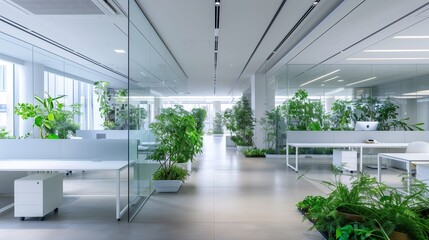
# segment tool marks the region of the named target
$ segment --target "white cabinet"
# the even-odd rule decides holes
[[[417,164],[416,165],[416,178],[421,181],[429,185],[429,164],[425,163],[419,163]]]
[[[63,178],[61,174],[53,173],[47,174],[37,174],[31,175],[15,180],[14,187],[14,213],[15,217],[20,217],[22,221],[27,217],[39,217],[40,220],[43,220],[45,215],[52,211],[57,211],[62,202],[63,196]]]
[[[334,149],[333,152],[333,165],[338,167],[342,167],[345,170],[347,170],[351,172],[356,171],[357,171],[357,153],[356,151],[348,150]]]

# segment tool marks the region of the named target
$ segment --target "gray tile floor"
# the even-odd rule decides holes
[[[89,239],[93,240],[100,239],[185,240],[238,240],[315,239],[324,239],[317,231],[307,231],[312,225],[307,221],[302,221],[302,217],[294,205],[308,195],[324,194],[328,191],[316,183],[305,179],[297,180],[300,175],[286,167],[282,159],[246,158],[234,148],[225,148],[224,138],[209,136],[205,138],[204,152],[193,164],[193,172],[188,180],[178,193],[154,193],[131,224],[125,221],[117,222],[114,218],[114,197],[108,195],[112,181],[102,182],[95,176],[93,180],[88,173],[84,179],[77,174],[68,182],[66,191],[72,194],[64,197],[64,203],[57,215],[48,215],[45,221],[30,220],[22,222],[13,217],[13,210],[0,214],[0,239],[31,240]],[[332,176],[329,170],[330,159],[304,159],[302,167],[308,176],[318,179],[326,179]],[[100,191],[95,194],[79,194],[84,189],[89,189],[100,185]],[[397,172],[393,171],[386,179],[397,179]],[[0,199],[1,204],[6,199]]]

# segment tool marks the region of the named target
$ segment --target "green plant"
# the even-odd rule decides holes
[[[406,122],[410,118],[401,119],[397,119],[399,107],[392,98],[387,98],[383,101],[375,97],[368,97],[366,98],[362,98],[355,100],[354,104],[355,108],[355,112],[353,114],[353,121],[377,121],[378,125],[377,130],[388,131],[392,129],[395,130],[399,129],[406,130],[423,130],[421,127],[424,123],[409,124]]]
[[[307,90],[299,89],[294,95],[287,103],[287,114],[288,130],[310,130],[314,131],[321,130],[326,130],[330,127],[327,123],[328,117],[324,110],[324,108],[322,104],[319,100],[313,101],[308,98],[309,96]]]
[[[153,180],[179,180],[183,181],[186,180],[187,176],[189,175],[186,169],[179,167],[175,165],[173,165],[168,168],[169,169],[164,168],[160,168],[156,171],[153,174]]]
[[[195,120],[196,126],[197,131],[201,134],[203,134],[204,126],[204,122],[206,118],[207,114],[207,111],[203,108],[195,108],[191,110],[191,112]]]
[[[349,240],[347,239],[356,240],[377,239],[385,239],[384,235],[383,234],[380,230],[375,229],[371,227],[368,227],[361,223],[353,223],[351,224],[347,224],[344,226],[340,227],[336,229],[336,239],[341,240]]]
[[[222,114],[223,113],[218,112],[217,111],[213,120],[213,134],[221,134],[225,133],[223,131]]]
[[[326,200],[326,198],[322,196],[317,196],[309,195],[301,201],[296,204],[297,207],[301,210],[306,212],[311,211],[311,208],[319,206],[322,204],[324,204]]]
[[[185,163],[192,160],[195,155],[201,152],[203,142],[202,139],[202,135],[197,131],[194,117],[181,106],[177,105],[173,108],[168,108],[162,109],[161,114],[158,115],[155,122],[150,124],[150,128],[157,140],[157,147],[152,155],[152,159],[159,161],[161,165],[158,174],[162,176],[178,176],[175,174],[171,175],[170,172],[174,171],[175,163]],[[169,178],[164,180],[178,180]]]
[[[280,149],[282,145],[281,142],[285,137],[286,132],[287,128],[285,116],[282,112],[284,108],[280,105],[270,111],[265,111],[265,116],[260,119],[260,123],[265,133],[264,141],[267,148],[275,151],[272,153],[279,153],[281,149]]]
[[[222,117],[223,125],[225,125],[226,129],[230,131],[230,135],[233,136],[236,130],[236,124],[233,117],[233,113],[232,109],[226,109],[223,114],[223,119]]]
[[[352,124],[353,120],[352,116],[353,112],[353,106],[352,101],[348,100],[344,100],[338,99],[333,102],[331,109],[331,114],[330,119],[331,127],[330,125],[331,130],[352,130]]]
[[[249,149],[247,149],[243,152],[246,158],[247,157],[264,157],[265,155],[265,150],[261,149],[253,148]]]
[[[40,105],[35,105],[28,103],[18,103],[14,110],[16,114],[25,120],[30,118],[34,118],[33,126],[40,128],[40,137],[50,139],[67,138],[68,134],[79,128],[79,125],[74,123],[73,116],[80,113],[79,110],[80,105],[72,105],[72,111],[65,110],[64,104],[59,102],[58,100],[66,96],[64,95],[53,98],[47,93],[47,97],[43,99],[37,96],[33,96]]]
[[[109,82],[103,81],[98,81],[94,83],[94,91],[97,96],[97,101],[100,105],[99,110],[101,118],[106,119],[104,120],[108,121],[108,116],[111,111],[112,111],[110,102],[111,98],[111,89],[108,88],[109,84]]]
[[[235,134],[234,138],[230,138],[236,145],[241,146],[253,146],[254,124],[255,120],[253,114],[250,104],[246,97],[243,96],[233,107],[232,112],[232,118],[234,122]]]

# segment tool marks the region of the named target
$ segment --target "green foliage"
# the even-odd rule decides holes
[[[64,104],[59,102],[58,100],[66,96],[62,95],[54,98],[47,94],[47,97],[43,99],[37,96],[34,97],[39,104],[35,105],[28,103],[18,103],[14,110],[16,114],[25,120],[32,118],[34,119],[33,126],[40,128],[40,137],[50,139],[67,138],[69,134],[73,133],[80,128],[78,124],[74,123],[73,116],[80,113],[79,111],[80,105],[72,105],[72,111],[66,110]]]
[[[233,136],[233,134],[236,130],[236,123],[233,116],[233,112],[232,109],[226,109],[223,114],[223,124],[226,128],[226,129],[230,131],[230,135]]]
[[[353,223],[351,224],[347,224],[344,226],[340,227],[336,229],[336,239],[341,240],[349,240],[347,239],[356,240],[377,239],[385,239],[381,231],[366,226],[360,223]]]
[[[285,134],[287,129],[285,114],[283,114],[281,110],[285,108],[280,105],[270,111],[265,111],[265,116],[260,119],[260,123],[265,133],[265,137],[264,139],[267,149],[274,149],[275,153],[279,153],[280,149],[280,141],[285,138]]]
[[[197,131],[201,134],[203,134],[204,126],[204,122],[206,118],[207,114],[207,111],[203,108],[193,108],[191,112],[195,120],[196,126]]]
[[[234,123],[234,130],[235,137],[230,139],[237,145],[240,146],[253,146],[254,125],[255,121],[251,107],[249,102],[246,97],[243,96],[233,107],[232,112],[232,120]]]
[[[153,160],[157,160],[161,163],[160,170],[162,172],[169,172],[175,163],[185,163],[189,161],[192,161],[194,156],[202,151],[202,143],[203,145],[202,135],[197,131],[194,118],[191,113],[184,110],[182,106],[177,105],[173,108],[168,108],[162,109],[161,113],[156,118],[156,122],[150,124],[150,128],[157,140],[157,147],[152,155]]]
[[[218,112],[216,112],[213,121],[213,134],[222,134],[224,133],[223,130],[222,113]]]
[[[323,200],[317,202],[310,197],[296,204],[302,208],[309,205],[309,209],[305,217],[315,221],[314,227],[321,231],[327,232],[331,237],[336,236],[337,239],[356,239],[388,239],[388,237],[393,231],[397,231],[405,233],[412,239],[421,240],[429,238],[429,219],[426,213],[429,209],[429,202],[427,198],[429,194],[428,186],[418,181],[414,183],[410,194],[404,194],[398,191],[397,189],[376,181],[376,179],[364,174],[352,177],[350,187],[341,181],[341,175],[337,168],[334,171],[335,175],[334,179],[329,181],[317,181],[332,190],[331,193]],[[338,211],[362,216],[360,222],[357,226],[353,226],[353,220],[346,218],[345,215],[339,215]],[[315,202],[313,205],[311,201]]]
[[[247,157],[264,157],[265,155],[265,151],[264,149],[250,148],[252,149],[247,149],[243,152],[246,158]]]
[[[323,130],[329,130],[329,125],[325,124],[328,120],[328,116],[324,113],[324,108],[320,100],[313,101],[308,98],[309,96],[307,90],[299,89],[294,95],[287,103],[287,116],[288,126],[289,130],[310,130],[314,131]]]
[[[108,87],[109,83],[105,81],[98,81],[94,83],[94,91],[97,96],[97,101],[100,105],[99,110],[101,118],[106,119],[108,115],[111,110],[110,103],[110,99],[111,91]]]
[[[172,167],[166,168],[159,168],[153,175],[153,180],[179,180],[183,181],[187,179],[188,173],[186,169],[179,167],[175,165],[170,166]]]
[[[397,119],[399,107],[392,98],[387,98],[383,101],[375,97],[359,98],[354,103],[355,111],[353,114],[353,121],[376,121],[379,123],[377,129],[382,131],[397,130],[424,130],[420,127],[424,124],[423,123],[409,124],[406,122],[410,118],[401,119]]]
[[[128,89],[123,89],[115,90],[109,88],[109,83],[105,81],[99,81],[94,83],[94,91],[97,95],[97,101],[100,105],[99,109],[101,118],[105,120],[102,126],[106,129],[117,129],[124,130],[122,129],[136,130],[140,129],[144,124],[144,120],[147,116],[147,111],[143,108],[129,104],[128,103]]]
[[[353,120],[352,116],[354,108],[351,100],[344,100],[338,99],[333,102],[331,110],[332,112],[330,118],[331,127],[330,125],[331,130],[352,130],[352,124]]]

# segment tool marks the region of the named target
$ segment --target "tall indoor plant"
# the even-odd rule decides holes
[[[222,113],[220,112],[216,112],[215,117],[213,119],[213,133],[215,136],[219,135],[223,135],[224,131],[223,130]]]
[[[247,98],[243,96],[232,108],[232,120],[234,123],[235,130],[234,135],[231,139],[237,146],[240,150],[241,147],[250,148],[254,145],[253,139],[254,133],[254,125],[255,121],[251,107],[249,102]]]
[[[202,151],[202,143],[203,145],[202,135],[198,132],[193,115],[185,110],[182,106],[177,105],[173,108],[168,108],[162,109],[161,114],[158,115],[155,122],[150,124],[150,128],[157,140],[157,147],[152,156],[153,159],[159,161],[160,165],[159,169],[153,174],[154,186],[158,192],[176,192],[180,189],[181,184],[186,178],[188,174],[187,170],[176,165],[176,163],[185,163],[193,160],[194,156]],[[167,185],[169,186],[165,188],[161,187]]]

